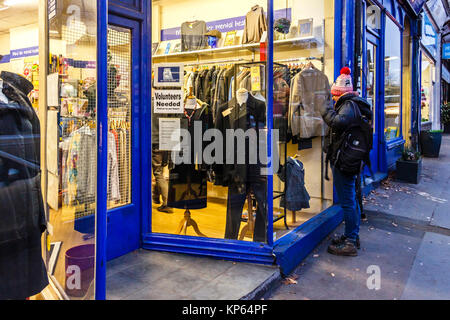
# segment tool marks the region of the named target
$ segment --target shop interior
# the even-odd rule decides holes
[[[159,118],[181,118],[181,127],[190,113],[196,114],[205,104],[212,115],[208,126],[218,128],[220,104],[226,105],[239,98],[242,93],[250,95],[267,105],[267,86],[265,82],[266,65],[261,54],[264,50],[259,42],[267,36],[267,2],[263,0],[249,2],[236,0],[224,1],[179,0],[175,1],[152,1],[152,64],[154,74],[158,66],[172,63],[182,63],[184,67],[183,91],[185,107],[181,114],[170,114],[159,111],[153,115],[152,126],[153,171],[157,176],[153,176],[153,189],[152,232],[263,242],[257,230],[261,223],[273,223],[273,240],[275,241],[332,205],[332,181],[326,181],[322,145],[326,129],[316,108],[299,111],[308,101],[308,94],[319,89],[312,87],[303,91],[304,75],[324,79],[323,83],[332,84],[334,65],[334,1],[325,0],[316,2],[312,5],[305,0],[274,0],[274,19],[279,26],[274,33],[274,73],[273,114],[267,116],[273,117],[274,129],[278,129],[279,138],[275,147],[281,166],[285,165],[291,157],[297,165],[301,162],[304,187],[299,186],[297,192],[306,191],[307,200],[300,205],[283,205],[287,190],[286,184],[280,178],[281,171],[273,173],[273,194],[268,196],[262,191],[267,185],[251,186],[248,182],[238,205],[234,202],[230,185],[217,182],[214,169],[206,168],[195,171],[203,176],[193,188],[197,192],[191,201],[177,201],[190,189],[187,183],[179,182],[180,168],[163,160],[164,156],[170,158],[171,151],[158,149],[161,139]],[[267,211],[261,197],[273,202],[273,221],[267,222]],[[164,92],[161,88],[153,86],[152,94]],[[192,107],[186,108],[190,101],[195,101]],[[167,196],[164,195],[164,188],[168,189]],[[221,75],[226,84],[220,83]]]

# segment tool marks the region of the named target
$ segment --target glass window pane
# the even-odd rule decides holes
[[[261,157],[252,158],[260,153],[264,154],[262,135],[266,135],[266,63],[260,61],[260,41],[267,30],[267,1],[261,0],[251,3],[247,1],[201,0],[183,0],[175,3],[171,1],[153,1],[152,20],[154,84],[152,90],[152,147],[153,191],[152,232],[262,242],[267,242],[267,180],[265,175],[260,173]],[[178,128],[183,129],[182,152],[172,152],[171,135]],[[235,135],[225,136],[227,128]],[[180,141],[180,131],[174,140]],[[285,16],[285,8],[279,14]]]
[[[388,141],[400,137],[400,130],[401,118],[400,120],[401,108],[401,39],[400,30],[394,22],[386,17],[385,48],[384,70],[385,76],[385,93],[384,97],[385,103],[385,140]]]
[[[49,274],[56,286],[63,291],[63,295],[71,299],[94,299],[96,187],[97,167],[97,120],[97,80],[96,76],[97,38],[97,28],[96,1],[59,0],[57,16],[51,19],[49,27],[49,63],[47,86],[51,87],[51,92],[47,117],[47,164],[49,219],[54,231],[50,238],[51,245],[49,255]]]
[[[421,79],[421,121],[426,122],[431,120],[431,115],[433,100],[433,93],[434,85],[433,78],[435,71],[435,67],[433,62],[423,53],[421,55],[422,70]]]
[[[292,22],[285,32],[282,27],[275,31],[274,54],[274,107],[273,114],[274,128],[279,138],[276,142],[280,165],[285,166],[278,174],[274,169],[273,186],[273,220],[274,241],[332,205],[332,181],[324,180],[325,164],[322,146],[327,130],[320,113],[321,104],[331,103],[331,91],[330,86],[333,81],[334,65],[334,0],[323,0],[312,3],[305,0],[288,1],[286,9],[286,0],[274,1],[275,11],[280,13],[275,16],[275,25],[285,18]]]

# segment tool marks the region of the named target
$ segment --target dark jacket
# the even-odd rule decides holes
[[[237,139],[235,139],[234,148],[234,163],[230,164],[226,164],[226,157],[230,155],[226,151],[226,145],[231,142],[227,140],[226,130],[231,129],[236,130],[241,129],[245,132],[249,129],[256,129],[258,147],[260,142],[259,129],[264,129],[266,120],[266,106],[264,102],[255,98],[249,93],[247,102],[240,107],[234,98],[219,108],[217,114],[217,118],[215,124],[215,128],[219,130],[224,138],[223,148],[224,164],[214,164],[213,168],[216,178],[215,184],[224,186],[237,185],[241,187],[248,182],[257,182],[264,178],[260,175],[262,159],[259,159],[259,149],[257,146],[258,158],[258,164],[249,164],[249,142],[246,142],[245,151],[245,164],[237,164]],[[232,110],[228,115],[226,110]]]
[[[350,93],[340,97],[336,103],[334,109],[331,105],[325,106],[320,111],[325,122],[329,127],[329,129],[325,139],[324,148],[324,152],[327,153],[327,160],[330,160],[333,156],[333,150],[335,150],[335,144],[348,127],[359,120],[350,101],[355,102],[359,107],[361,115],[365,116],[368,120],[372,121],[372,112],[370,104],[365,99],[361,98],[354,94]]]
[[[311,208],[309,203],[310,197],[305,187],[305,183],[304,176],[305,175],[304,166],[302,162],[298,160],[291,157],[288,157],[287,161],[285,166],[283,166],[279,174],[280,180],[286,183],[286,189],[284,194],[281,199],[281,206],[289,210],[293,211],[297,211],[301,210],[305,208]]]
[[[10,102],[8,104],[0,103],[0,246],[0,299],[23,299],[36,294],[43,290],[48,283],[46,270],[42,259],[41,244],[41,233],[46,229],[46,221],[41,190],[40,171],[40,126],[38,118],[27,97],[33,86],[25,79],[12,73],[2,72],[0,77],[3,81],[3,92]]]

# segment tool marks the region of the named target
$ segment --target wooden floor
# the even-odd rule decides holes
[[[208,204],[207,208],[196,210],[191,210],[191,217],[197,224],[201,232],[210,238],[223,239],[225,234],[226,212],[226,202],[208,198]],[[174,213],[168,214],[157,211],[158,205],[153,204],[152,217],[152,231],[156,233],[173,234],[177,234],[180,223],[184,218],[184,210],[180,209],[174,209]],[[293,213],[289,211],[286,218],[289,229],[287,231],[283,218],[276,222],[273,227],[276,239],[278,239],[296,227],[315,216],[318,212],[297,212],[293,221]],[[194,236],[198,236],[192,227],[188,227],[185,235]],[[252,241],[251,234],[247,234],[244,238],[245,241]],[[241,226],[241,231],[247,223],[242,221]],[[247,209],[247,203],[244,207],[245,212]],[[276,210],[276,212],[285,212],[281,210]]]

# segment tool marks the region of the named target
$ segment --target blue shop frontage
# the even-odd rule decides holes
[[[327,128],[320,117],[319,104],[331,102],[327,92],[343,66],[351,67],[355,89],[372,104],[374,115],[374,147],[371,157],[371,167],[363,177],[367,190],[387,176],[405,147],[417,139],[420,96],[419,42],[421,33],[418,2],[346,0],[322,0],[311,3],[306,0],[206,1],[199,0],[157,1],[129,0],[91,1],[65,0],[49,3],[44,16],[48,32],[45,89],[47,93],[45,176],[49,226],[46,258],[52,283],[63,298],[106,299],[106,263],[140,248],[264,264],[277,264],[283,274],[288,274],[344,219],[331,180],[325,178],[327,169],[322,149]],[[249,165],[231,167],[207,162],[207,155],[218,155],[210,150],[221,134],[224,140],[232,119],[241,119],[240,110],[245,104],[248,116],[241,129],[255,128],[259,130],[257,154],[266,160],[264,177],[255,178]],[[173,155],[184,156],[178,151],[186,145],[196,152],[192,162],[177,162]],[[241,144],[251,149],[253,138],[245,135]],[[184,128],[191,136],[179,144],[181,132]],[[295,183],[288,183],[295,174]]]

